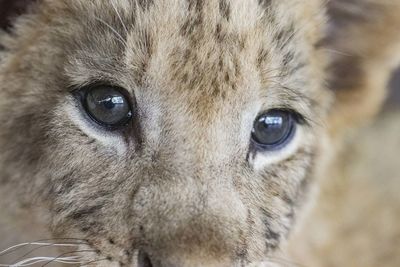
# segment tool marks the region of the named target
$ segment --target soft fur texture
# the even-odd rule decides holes
[[[84,0],[42,0],[16,22],[11,33],[0,35],[0,43],[4,48],[0,55],[0,160],[2,201],[18,202],[25,209],[41,207],[41,223],[47,224],[54,237],[75,237],[86,241],[83,249],[95,249],[97,253],[88,255],[88,260],[101,260],[93,264],[138,266],[138,254],[146,253],[154,266],[258,266],[263,262],[274,262],[274,255],[285,243],[312,196],[320,177],[325,178],[327,166],[348,127],[356,125],[376,113],[384,97],[384,89],[391,71],[396,65],[399,53],[400,0],[377,0],[331,1],[327,9],[323,0],[208,0],[122,0],[118,1]],[[75,89],[94,82],[110,83],[126,88],[136,106],[134,123],[121,132],[109,132],[92,123],[71,93]],[[278,152],[262,153],[249,145],[253,120],[262,112],[274,108],[295,110],[304,117],[292,144]]]

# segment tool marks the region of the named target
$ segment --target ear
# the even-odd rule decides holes
[[[330,0],[327,6],[329,21],[326,39],[322,43],[329,52],[332,60],[329,69],[330,75],[329,86],[335,96],[335,102],[331,114],[331,132],[333,133],[350,126],[356,126],[377,113],[386,96],[386,88],[393,71],[400,61],[400,0]]]
[[[0,0],[0,30],[9,31],[11,31],[10,30],[12,26],[12,22],[15,18],[24,13],[33,2],[36,2],[36,0]]]

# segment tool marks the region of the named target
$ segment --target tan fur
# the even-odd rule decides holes
[[[119,265],[138,266],[138,254],[145,252],[155,266],[261,266],[262,262],[279,264],[274,255],[285,244],[319,182],[325,183],[329,161],[336,152],[335,146],[342,142],[348,127],[376,113],[383,98],[385,85],[395,63],[399,22],[395,10],[400,10],[399,1],[353,1],[364,12],[372,5],[378,8],[366,21],[350,21],[345,29],[334,24],[343,18],[331,16],[339,6],[329,6],[327,13],[323,1],[271,0],[134,0],[109,1],[93,0],[41,0],[30,13],[20,18],[13,33],[0,36],[5,51],[1,53],[0,76],[0,192],[9,192],[4,199],[24,209],[40,208],[39,224],[51,231],[53,237],[71,237],[86,240],[82,249],[96,249],[86,259],[100,266]],[[136,105],[133,125],[120,132],[108,132],[92,123],[70,92],[95,81],[124,87]],[[296,111],[304,118],[291,145],[278,152],[265,153],[252,149],[250,138],[253,123],[258,114],[277,108]],[[348,87],[337,74],[337,67],[349,56],[348,68],[362,68]],[[366,38],[383,40],[379,45]],[[331,51],[347,55],[339,56]]]

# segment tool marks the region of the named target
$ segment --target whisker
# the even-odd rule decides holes
[[[266,259],[271,262],[281,264],[285,264],[285,266],[290,266],[301,267],[305,267],[305,266],[299,263],[289,260],[282,258],[276,257],[272,257],[270,256]]]
[[[102,258],[104,259],[100,259],[86,262],[82,263],[79,264],[82,264],[78,266],[80,267],[85,266],[89,264],[95,263],[96,262],[108,260],[107,258]]]
[[[114,2],[112,1],[110,1],[112,6],[116,13],[124,29],[127,36],[128,36],[129,33],[127,27],[122,18],[117,8],[116,7]]]
[[[67,247],[77,247],[81,245],[81,244],[73,243],[66,243],[62,244],[45,244],[33,249],[32,249],[14,261],[19,261],[32,253],[43,248],[48,247],[54,246],[57,247],[62,247],[60,246]],[[82,244],[86,244],[87,243],[82,243]]]
[[[122,36],[118,31],[105,21],[100,18],[96,17],[96,20],[100,22],[106,26],[108,28],[115,34],[117,38],[116,40],[117,40],[122,44],[125,49],[127,49],[127,44],[123,37]]]
[[[355,56],[349,53],[344,52],[337,49],[331,48],[323,48],[323,50],[324,50],[331,53],[340,55],[348,57],[352,57]]]
[[[78,264],[82,262],[83,261],[77,260],[80,258],[76,257],[64,257],[66,258],[52,259],[52,262],[68,264]],[[48,259],[44,258],[42,260],[38,260],[35,262],[28,265],[38,264],[39,263],[48,261],[48,260],[52,258],[50,256]]]
[[[86,240],[70,238],[61,238],[59,239],[44,239],[31,242],[28,242],[15,245],[8,248],[2,251],[0,251],[0,256],[8,255],[9,254],[16,251],[17,250],[24,247],[33,245],[46,246],[74,246],[82,244],[87,244]],[[60,240],[59,241],[75,240],[78,241],[82,241],[84,242],[79,242],[73,243],[71,242],[59,244],[55,243],[51,243],[48,241],[54,241]]]
[[[43,262],[48,262],[49,260],[53,260],[58,263],[73,264],[78,264],[82,263],[82,261],[78,261],[79,257],[75,256],[71,257],[68,257],[56,259],[54,260],[54,258],[55,257],[35,257],[27,259],[24,260],[17,263],[11,264],[12,265],[6,264],[0,264],[1,267],[5,266],[12,267],[17,267],[30,266]]]
[[[96,250],[81,250],[79,251],[74,251],[63,253],[49,261],[41,266],[42,267],[46,266],[52,263],[53,262],[54,262],[66,255],[72,254],[75,253],[92,252],[95,253],[98,251]]]

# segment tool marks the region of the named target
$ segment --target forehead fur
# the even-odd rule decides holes
[[[129,89],[144,88],[148,91],[157,90],[155,93],[177,100],[181,99],[189,106],[201,106],[202,110],[197,115],[204,118],[216,107],[215,103],[228,101],[263,99],[272,106],[296,108],[297,99],[303,102],[301,113],[310,113],[310,109],[305,109],[315,97],[315,91],[320,90],[323,65],[319,52],[312,47],[321,39],[323,11],[318,0],[313,0],[306,3],[294,0],[280,1],[195,0],[125,1],[55,1],[47,0],[41,8],[40,19],[45,26],[35,25],[37,35],[46,34],[64,50],[69,64],[58,67],[66,69],[66,74],[63,78],[68,85],[76,86],[97,81],[113,82]]]

